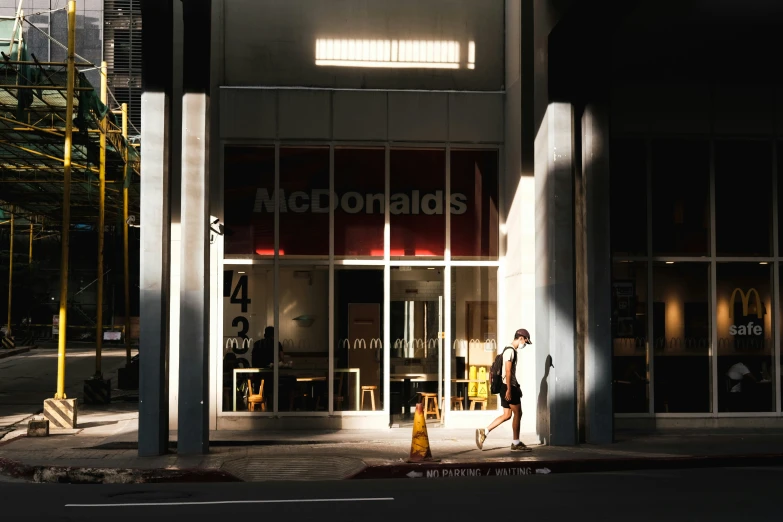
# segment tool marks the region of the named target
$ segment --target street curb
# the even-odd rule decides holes
[[[32,348],[33,349],[37,348],[37,346],[29,346],[25,347],[21,347],[8,350],[4,350],[0,351],[0,359],[2,359],[29,352]]]
[[[165,483],[198,483],[243,482],[238,477],[224,471],[209,469],[176,469],[88,468],[37,466],[28,466],[18,462],[6,459],[0,457],[0,475],[5,475],[17,479],[37,483],[86,484],[142,484]]]
[[[651,470],[714,468],[783,466],[783,454],[760,454],[755,455],[699,456],[592,459],[560,460],[509,459],[500,461],[484,461],[462,462],[446,461],[414,464],[408,463],[380,464],[370,464],[362,471],[349,478],[354,479],[437,478],[492,476],[541,475],[553,474],[609,472]]]

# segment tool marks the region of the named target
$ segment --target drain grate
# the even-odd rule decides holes
[[[318,456],[314,457],[266,457],[238,459],[225,462],[221,469],[247,482],[276,481],[301,481],[340,480],[348,478],[363,470],[366,466],[361,459],[347,457]]]

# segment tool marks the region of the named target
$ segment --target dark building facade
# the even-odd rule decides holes
[[[438,410],[430,419],[452,427],[483,426],[499,406],[485,388],[489,364],[517,327],[529,328],[535,341],[522,354],[523,429],[552,444],[610,441],[616,426],[773,425],[781,418],[778,163],[783,87],[772,65],[781,10],[775,2],[648,2],[490,1],[384,2],[379,0],[228,2],[211,1],[192,11],[172,10],[172,56],[188,55],[188,28],[211,23],[209,85],[193,88],[194,79],[175,67],[172,83],[148,89],[149,100],[171,100],[170,113],[146,116],[184,148],[146,164],[159,177],[148,185],[151,209],[162,209],[172,193],[172,227],[156,229],[149,242],[166,239],[148,263],[170,260],[170,267],[149,277],[161,290],[148,298],[170,310],[165,328],[155,319],[154,338],[162,362],[168,353],[168,393],[158,384],[142,391],[169,405],[169,426],[183,428],[183,403],[198,400],[199,422],[212,429],[266,429],[272,427],[374,428],[405,425],[412,404],[431,393]],[[202,243],[192,223],[194,207],[213,223]],[[205,129],[208,144],[191,141],[182,115]],[[182,325],[195,309],[207,319],[195,334]],[[208,191],[188,191],[199,175],[208,180]],[[165,372],[157,358],[147,375]],[[204,162],[189,164],[194,150]]]

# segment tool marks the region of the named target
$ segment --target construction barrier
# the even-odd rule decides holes
[[[4,336],[2,339],[2,347],[6,349],[14,349],[16,346],[15,341],[13,337]]]
[[[44,402],[44,416],[50,423],[53,427],[63,429],[72,429],[76,427],[77,423],[77,399],[46,399]]]

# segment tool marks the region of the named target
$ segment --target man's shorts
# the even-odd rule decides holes
[[[500,396],[501,406],[506,409],[510,408],[511,405],[521,405],[521,400],[522,393],[520,387],[516,386],[511,386],[511,400],[507,402],[505,397],[507,385],[503,384],[501,389]]]

